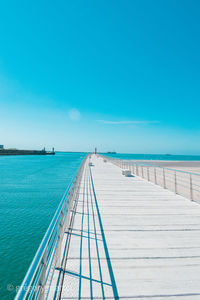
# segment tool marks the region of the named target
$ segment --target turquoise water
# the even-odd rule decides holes
[[[113,154],[105,154],[104,152],[104,155],[111,157],[122,159],[126,159],[147,160],[164,160],[183,161],[200,161],[200,155],[172,155],[154,154],[119,154],[121,153]]]
[[[79,167],[82,160],[86,154],[80,153],[58,153],[54,156],[0,156],[0,299],[5,300],[13,299],[15,295],[15,288],[20,285],[33,258],[46,230],[65,191],[73,176]]]

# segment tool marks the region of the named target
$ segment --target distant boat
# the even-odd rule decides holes
[[[164,154],[167,156],[171,156],[173,154]]]
[[[107,154],[116,154],[116,152],[114,151],[110,152],[107,152]]]

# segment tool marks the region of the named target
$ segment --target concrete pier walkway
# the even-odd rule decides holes
[[[89,166],[87,161],[84,170],[77,203],[71,214],[75,216],[72,228],[65,234],[71,236],[68,255],[65,267],[62,286],[61,299],[153,299],[157,300],[172,299],[182,300],[200,299],[200,205],[161,187],[136,176],[128,177],[123,176],[120,168],[108,162],[104,162],[102,158],[92,154],[91,160],[93,166]]]

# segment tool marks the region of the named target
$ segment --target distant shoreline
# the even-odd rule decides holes
[[[1,149],[0,152],[0,156],[4,156],[19,155],[55,155],[55,152],[54,151],[38,150],[26,150],[10,149]]]

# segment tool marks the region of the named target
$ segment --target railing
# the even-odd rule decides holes
[[[73,203],[79,192],[80,185],[80,181],[82,176],[83,170],[87,156],[86,156],[83,161],[76,176],[75,175],[71,183],[65,193],[59,205],[43,239],[31,264],[25,277],[15,298],[15,300],[34,299],[38,299],[40,300],[47,299],[51,285],[52,280],[56,269],[61,269],[64,262],[61,253],[61,246],[65,230],[69,230],[70,215],[70,211]],[[53,299],[56,299],[60,296],[58,296]]]
[[[130,170],[132,173],[158,185],[162,186],[163,188],[168,189],[176,193],[181,195],[194,201],[200,202],[200,174],[173,169],[147,164],[143,162],[139,162],[117,159],[106,157],[107,160],[110,161],[121,168]]]

